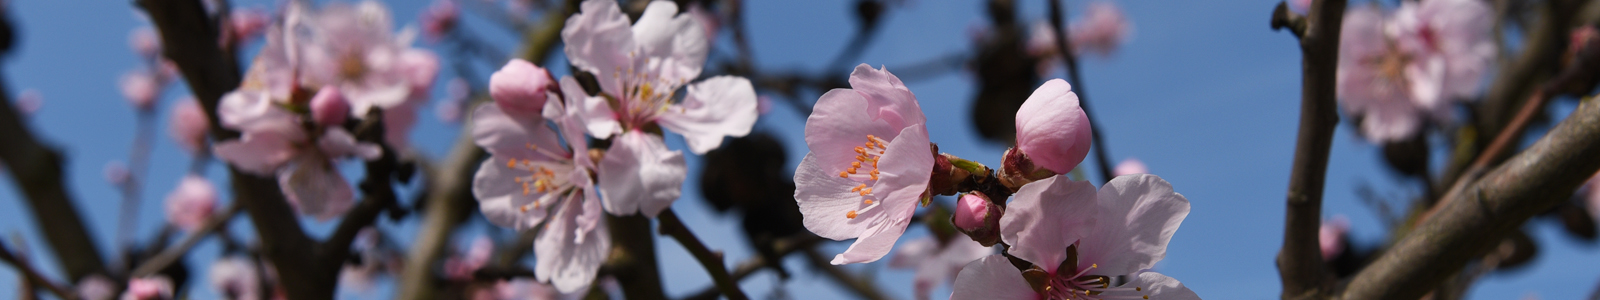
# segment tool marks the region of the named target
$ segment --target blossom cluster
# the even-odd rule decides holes
[[[951,223],[973,241],[913,241],[890,265],[904,264],[905,257],[922,260],[915,285],[921,296],[940,281],[949,281],[951,269],[957,269],[953,299],[1124,299],[1128,298],[1189,299],[1199,298],[1174,279],[1149,270],[1165,255],[1166,245],[1189,210],[1188,201],[1157,175],[1132,174],[1111,179],[1098,193],[1088,182],[1072,180],[1061,174],[1071,172],[1086,157],[1091,141],[1089,120],[1067,82],[1057,79],[1044,83],[1024,102],[1016,117],[1017,146],[1007,152],[997,180],[1016,197],[1009,204],[973,189],[959,198]],[[918,207],[927,205],[934,194],[950,194],[945,174],[953,172],[982,173],[988,170],[952,170],[953,155],[934,153],[925,118],[914,94],[894,74],[862,64],[849,77],[851,88],[830,90],[819,99],[806,124],[806,144],[811,150],[797,168],[795,198],[804,216],[804,227],[820,236],[836,240],[855,239],[854,244],[833,259],[834,264],[868,263],[884,258],[904,232]],[[1019,270],[1009,259],[987,247],[1002,243],[1011,257],[1033,264],[1031,268]],[[1143,173],[1142,166],[1130,165],[1125,172]]]
[[[1339,102],[1345,111],[1360,118],[1360,133],[1372,142],[1391,142],[1410,138],[1418,134],[1431,122],[1449,122],[1453,111],[1453,104],[1474,97],[1480,90],[1484,79],[1497,53],[1491,34],[1492,23],[1483,21],[1492,18],[1493,11],[1485,2],[1473,0],[1434,0],[1415,2],[1404,2],[1394,11],[1386,13],[1373,5],[1353,7],[1345,14],[1341,31],[1336,86]]]
[[[677,5],[669,1],[651,1],[637,21],[631,22],[614,0],[589,0],[569,19],[561,33],[568,61],[577,69],[594,75],[599,92],[591,95],[574,75],[556,79],[547,70],[527,61],[513,59],[491,77],[489,89],[494,104],[476,107],[469,122],[475,142],[491,154],[474,177],[472,190],[484,215],[494,224],[519,230],[537,230],[535,277],[565,294],[579,293],[594,282],[600,265],[609,255],[612,241],[602,214],[657,216],[678,198],[688,170],[681,150],[669,150],[663,139],[663,130],[682,135],[691,151],[699,155],[718,147],[725,136],[740,137],[749,133],[758,115],[756,95],[750,80],[735,76],[717,76],[690,83],[700,76],[709,50],[707,32],[692,14],[680,14]],[[590,148],[590,139],[609,140],[607,149]]]

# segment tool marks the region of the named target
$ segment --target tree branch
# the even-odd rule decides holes
[[[157,273],[183,258],[187,253],[203,239],[211,234],[233,219],[233,217],[242,211],[242,207],[237,203],[233,203],[219,213],[212,216],[203,223],[201,227],[188,235],[175,246],[166,248],[156,255],[144,261],[133,270],[130,277],[137,278]]]
[[[673,210],[669,207],[659,215],[659,229],[662,234],[671,236],[686,248],[701,264],[710,274],[716,286],[729,300],[744,300],[749,298],[739,287],[737,282],[729,275],[721,253],[714,252],[707,247],[682,223]]]
[[[1394,299],[1417,298],[1462,268],[1468,261],[1477,257],[1531,217],[1566,199],[1580,185],[1600,169],[1600,158],[1592,154],[1600,152],[1600,104],[1588,100],[1531,147],[1506,161],[1456,196],[1433,217],[1421,223],[1353,278],[1341,299]]]
[[[858,295],[863,299],[876,300],[885,300],[891,299],[876,287],[869,278],[861,278],[851,274],[838,266],[832,265],[829,259],[819,252],[814,248],[803,248],[807,259],[813,267],[821,270],[832,278],[837,283],[847,288]]]
[[[64,159],[59,151],[37,140],[23,122],[22,116],[13,106],[9,92],[0,85],[0,146],[0,159],[12,174],[11,178],[22,193],[33,218],[37,222],[56,258],[70,280],[74,282],[92,273],[104,272],[105,264],[87,230],[72,198],[62,182],[64,175]]]
[[[778,257],[783,257],[793,252],[809,248],[821,242],[822,238],[807,232],[795,236],[774,241],[773,246]],[[772,266],[763,257],[758,255],[738,264],[730,274],[733,281],[740,281],[760,270]],[[686,300],[716,300],[720,290],[714,285],[684,298]]]
[[[1091,112],[1087,98],[1086,89],[1078,68],[1076,55],[1071,49],[1071,43],[1068,37],[1068,29],[1065,25],[1063,14],[1064,8],[1060,0],[1049,0],[1049,17],[1051,24],[1056,30],[1056,46],[1068,73],[1069,80],[1079,99],[1079,104],[1084,113],[1091,121],[1096,120]],[[1099,172],[1103,181],[1108,182],[1114,177],[1107,153],[1107,146],[1102,135],[1097,126],[1090,126],[1092,147]]]
[[[1329,281],[1321,259],[1318,235],[1321,219],[1321,207],[1327,167],[1333,135],[1339,120],[1335,98],[1335,80],[1341,24],[1346,3],[1342,0],[1318,0],[1313,2],[1306,24],[1304,35],[1298,35],[1303,56],[1302,85],[1302,103],[1299,128],[1288,191],[1284,243],[1277,257],[1277,262],[1283,287],[1281,297],[1285,299],[1303,299],[1319,297],[1328,293]],[[1290,14],[1274,14],[1274,25],[1289,21],[1276,19]]]
[[[25,278],[24,282],[43,287],[50,292],[59,298],[64,299],[78,299],[76,294],[51,281],[22,258],[12,252],[12,250],[4,243],[0,241],[0,259],[11,265]],[[19,291],[27,295],[33,295],[31,288]]]

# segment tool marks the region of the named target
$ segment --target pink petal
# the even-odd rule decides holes
[[[528,160],[548,160],[549,158],[538,151],[547,151],[562,155],[568,155],[558,140],[555,132],[545,125],[542,117],[535,116],[520,118],[514,118],[504,113],[497,105],[480,105],[474,112],[470,124],[475,143],[484,149],[503,163],[507,159]]]
[[[198,153],[205,150],[204,147],[209,124],[205,111],[192,96],[180,101],[173,106],[169,118],[169,134],[186,150],[192,153]]]
[[[957,274],[953,291],[950,299],[998,299],[1036,300],[1040,298],[1021,275],[1021,271],[1014,267],[1005,256],[996,254],[987,256],[968,264]]]
[[[1078,97],[1071,90],[1071,85],[1060,79],[1052,79],[1041,86],[1023,103],[1016,115],[1015,122],[1017,147],[1038,165],[1059,174],[1071,172],[1086,157],[1091,145],[1091,122],[1079,105]]]
[[[875,223],[870,227],[845,251],[837,255],[830,263],[838,265],[856,263],[867,263],[879,260],[890,251],[896,241],[904,232],[910,220],[910,215],[912,211],[908,210],[903,214],[876,219]]]
[[[806,143],[812,155],[816,155],[816,163],[822,164],[819,169],[835,175],[856,160],[855,147],[860,146],[867,141],[869,135],[891,141],[906,127],[898,127],[878,118],[880,111],[867,108],[869,104],[862,94],[850,89],[834,89],[821,96],[807,120],[805,130]]]
[[[1144,174],[1149,173],[1145,164],[1141,161],[1135,158],[1127,158],[1118,164],[1114,170],[1115,176],[1119,176],[1135,174]]]
[[[672,131],[683,135],[690,149],[697,154],[703,154],[720,146],[724,136],[740,137],[749,133],[758,116],[756,96],[750,81],[742,77],[730,76],[718,76],[690,85],[682,103],[669,108],[657,121],[660,125]]]
[[[1099,214],[1096,221],[1095,231],[1081,241],[1078,250],[1080,261],[1098,263],[1097,272],[1108,274],[1130,274],[1154,267],[1156,262],[1164,258],[1168,242],[1190,210],[1189,202],[1180,194],[1173,192],[1171,185],[1157,175],[1139,174],[1118,177],[1105,184],[1098,193]]]
[[[1096,196],[1094,187],[1086,181],[1073,181],[1063,175],[1059,175],[1024,185],[1014,196],[1014,200],[1009,204],[1005,215],[1001,220],[1002,240],[1013,246],[1009,250],[1012,255],[1037,265],[1054,274],[1060,263],[1066,259],[1066,248],[1091,235],[1096,223]]]
[[[687,176],[685,162],[681,151],[668,150],[661,137],[637,131],[629,131],[614,140],[613,145],[599,164],[598,177],[598,184],[605,195],[605,210],[616,215],[630,215],[641,212],[653,218],[680,196],[682,183]]]
[[[593,230],[583,231],[576,229],[585,225],[579,224],[579,215],[584,204],[581,200],[574,197],[565,200],[552,220],[536,239],[534,246],[536,260],[535,273],[537,280],[551,282],[561,293],[572,293],[585,288],[594,280],[600,266],[610,253],[611,241],[605,222],[597,222]]]
[[[699,76],[701,72],[709,50],[709,44],[703,28],[690,14],[680,14],[677,5],[670,1],[651,1],[636,23],[632,27],[633,38],[639,48],[639,56],[659,61],[659,65],[645,66],[655,68],[653,74],[667,82],[686,82]]]
[[[568,18],[562,33],[565,53],[571,65],[594,74],[602,86],[603,90],[613,94],[621,94],[622,88],[613,75],[619,70],[633,70],[633,60],[628,54],[636,49],[631,24],[627,16],[623,14],[615,1],[602,1],[594,0],[584,2],[579,13]]]
[[[859,64],[851,74],[849,81],[852,87],[866,102],[868,113],[876,113],[872,120],[881,119],[887,121],[890,126],[896,128],[902,128],[917,124],[926,124],[926,119],[914,95],[899,79],[884,68],[875,70],[866,64]]]
[[[260,176],[271,175],[299,152],[293,145],[293,141],[275,132],[246,132],[240,139],[221,142],[214,147],[214,153],[222,160],[247,172]]]
[[[1129,282],[1123,284],[1121,287],[1139,287],[1143,291],[1123,292],[1118,293],[1141,294],[1150,298],[1148,299],[1200,300],[1201,298],[1191,290],[1175,279],[1159,273],[1151,271],[1138,273],[1137,276],[1129,276]],[[1130,298],[1135,295],[1129,295]]]
[[[547,93],[556,84],[548,71],[524,60],[514,58],[499,70],[492,74],[489,85],[490,95],[503,110],[516,115],[540,114],[545,105]]]
[[[480,210],[489,221],[496,225],[521,231],[532,229],[546,218],[549,207],[559,195],[555,193],[524,193],[523,184],[517,181],[515,177],[525,175],[512,172],[508,172],[504,161],[491,158],[483,162],[474,177],[472,189],[474,197],[479,203]],[[543,204],[535,207],[534,202]]]
[[[379,146],[369,143],[359,142],[347,131],[341,128],[335,127],[326,130],[323,136],[318,143],[320,150],[330,158],[340,158],[349,156],[353,156],[366,160],[373,160],[377,159],[382,155],[382,151]]]
[[[215,187],[207,180],[202,177],[190,175],[183,178],[175,189],[167,195],[165,208],[168,220],[173,226],[192,232],[199,229],[214,211],[217,195]]]
[[[814,151],[808,154],[797,168],[795,180],[797,187],[795,198],[804,217],[804,224],[807,229],[820,236],[836,240],[856,238],[872,229],[880,218],[901,218],[913,213],[920,200],[921,193],[926,189],[933,162],[926,135],[921,125],[904,129],[900,138],[890,142],[879,164],[880,179],[871,186],[873,192],[868,195],[862,195],[852,188],[862,184],[852,179],[838,177],[838,171],[844,169],[837,164],[826,165],[819,162],[822,153]],[[868,210],[864,200],[878,200],[878,208]],[[851,212],[856,212],[856,217],[850,219]]]
[[[303,214],[324,222],[342,215],[353,206],[354,192],[349,183],[327,159],[318,155],[303,155],[287,170],[279,173],[279,184],[287,200]]]

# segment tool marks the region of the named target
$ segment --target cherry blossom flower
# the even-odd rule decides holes
[[[1003,255],[992,255],[966,265],[958,275],[951,299],[1200,299],[1177,280],[1149,270],[1165,256],[1167,243],[1189,211],[1189,203],[1183,196],[1172,191],[1170,184],[1155,175],[1141,174],[1114,178],[1097,192],[1089,182],[1073,181],[1060,175],[1023,186],[1008,207],[1009,214],[1002,221],[1002,238],[1011,246],[1009,253],[1034,265],[1029,270],[1020,271]]]
[[[228,299],[243,300],[253,300],[260,299],[261,295],[260,281],[255,262],[249,259],[241,257],[227,257],[216,260],[209,269],[209,285]]]
[[[536,259],[535,275],[540,282],[550,282],[565,294],[581,290],[594,280],[599,266],[609,254],[611,243],[608,229],[602,219],[602,200],[591,179],[596,166],[590,156],[579,115],[580,107],[564,105],[561,101],[546,101],[542,115],[516,116],[506,113],[498,100],[495,105],[484,105],[477,108],[471,121],[473,135],[477,144],[492,155],[482,164],[474,178],[473,193],[483,214],[494,224],[519,230],[530,230],[544,224],[534,244]],[[559,82],[569,101],[581,101],[585,96],[575,78],[566,77]],[[554,132],[545,123],[547,119],[555,122],[560,133]]]
[[[1017,148],[1038,166],[1059,174],[1071,172],[1086,156],[1091,145],[1090,120],[1080,106],[1077,95],[1071,91],[1071,85],[1060,79],[1052,79],[1040,86],[1021,106],[1016,115],[1015,122]],[[1032,173],[1032,170],[1018,170],[1025,173]]]
[[[172,280],[162,276],[150,277],[135,278],[130,280],[127,290],[123,293],[120,299],[125,300],[154,300],[173,299],[174,295]]]
[[[206,150],[205,146],[209,125],[209,121],[204,110],[194,97],[190,96],[178,101],[171,109],[169,120],[169,135],[185,150],[193,154],[198,154]]]
[[[1126,39],[1129,34],[1131,26],[1122,12],[1116,5],[1108,2],[1094,2],[1087,7],[1086,12],[1082,17],[1068,25],[1069,35],[1074,53],[1087,53],[1108,56],[1118,48]]]
[[[484,266],[490,258],[494,249],[493,241],[488,238],[483,236],[479,236],[473,240],[468,249],[460,255],[446,259],[444,266],[445,272],[447,277],[458,280],[468,281],[472,280],[473,273]]]
[[[1344,248],[1345,238],[1345,234],[1348,230],[1350,225],[1348,219],[1342,215],[1337,215],[1333,219],[1323,222],[1319,229],[1319,243],[1321,256],[1324,261],[1329,261],[1339,256]]]
[[[115,283],[103,275],[95,274],[91,274],[80,281],[77,285],[75,289],[81,299],[92,300],[107,300],[112,299],[116,294],[116,290]]]
[[[184,177],[174,191],[168,194],[166,200],[166,210],[168,221],[174,226],[192,232],[197,231],[214,212],[217,198],[217,191],[211,182],[202,177],[191,175]]]
[[[335,160],[347,157],[357,157],[369,160],[379,158],[382,150],[376,145],[358,142],[351,134],[340,127],[327,127],[309,133],[301,124],[304,116],[284,109],[278,100],[270,99],[267,92],[241,89],[225,95],[219,109],[219,115],[225,127],[241,131],[243,135],[240,139],[218,142],[214,150],[218,157],[247,172],[262,176],[276,175],[287,199],[303,213],[324,221],[340,215],[353,205],[354,193],[349,183],[333,165]]]
[[[910,269],[916,270],[913,282],[916,299],[929,299],[932,291],[940,285],[952,283],[957,272],[964,266],[973,261],[994,253],[993,249],[981,245],[968,239],[956,236],[942,242],[936,237],[930,236],[906,242],[889,260],[889,268]]]
[[[704,30],[691,14],[678,14],[678,7],[671,1],[651,1],[637,23],[632,25],[613,0],[589,0],[582,3],[581,12],[569,18],[562,32],[566,54],[573,67],[595,74],[605,97],[587,97],[570,105],[582,107],[588,133],[602,139],[617,136],[612,147],[599,164],[599,181],[607,183],[600,187],[607,196],[606,211],[620,215],[640,213],[653,217],[679,197],[686,170],[681,152],[667,149],[660,135],[644,133],[654,125],[682,135],[692,152],[702,154],[718,147],[724,136],[740,137],[749,133],[758,115],[756,96],[749,80],[735,76],[717,76],[687,86],[681,102],[675,101],[678,90],[701,73],[709,49]]]
[[[154,59],[160,55],[162,41],[160,37],[156,32],[154,28],[148,27],[141,27],[133,30],[129,34],[129,47],[142,57],[149,59]]]
[[[926,126],[926,120],[914,96],[897,77],[885,70],[876,70],[863,63],[855,68],[849,79],[852,89],[834,89],[821,96],[806,123],[806,144],[810,150],[795,171],[796,190],[795,197],[804,218],[805,227],[820,236],[834,240],[857,239],[852,246],[832,260],[833,264],[862,263],[876,261],[885,255],[904,231],[918,205],[925,196],[934,162]]]
[[[1495,56],[1495,47],[1490,36],[1492,24],[1480,21],[1492,17],[1492,11],[1486,4],[1472,0],[1436,0],[1419,4],[1411,2],[1402,3],[1392,16],[1385,17],[1378,8],[1371,6],[1357,7],[1346,13],[1341,34],[1340,56],[1337,77],[1337,89],[1340,103],[1348,113],[1362,117],[1361,132],[1371,142],[1386,142],[1408,138],[1420,132],[1426,121],[1449,121],[1453,102],[1471,97],[1479,91],[1483,78]]]
[[[1137,174],[1147,174],[1149,172],[1145,164],[1141,161],[1135,158],[1127,158],[1118,164],[1113,171],[1114,176],[1119,176]]]
[[[306,12],[303,22],[305,33],[294,37],[294,49],[303,61],[297,67],[302,73],[304,83],[310,86],[337,86],[351,104],[353,117],[364,117],[371,108],[393,109],[418,99],[411,94],[420,87],[424,90],[432,84],[432,78],[437,71],[437,59],[429,51],[409,47],[414,34],[411,30],[394,34],[389,9],[376,1],[365,1],[355,4],[333,3],[314,12]],[[385,122],[389,121],[391,115],[385,114]]]
[[[123,97],[136,108],[142,110],[152,108],[164,85],[163,81],[158,75],[145,71],[134,71],[124,74],[120,81],[120,86]]]
[[[553,90],[558,88],[556,83],[547,70],[523,59],[512,59],[498,71],[491,75],[489,86],[489,93],[496,103],[505,113],[518,116],[539,115]]]

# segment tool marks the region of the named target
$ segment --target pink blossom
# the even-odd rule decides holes
[[[1449,121],[1453,102],[1471,97],[1479,92],[1482,78],[1493,61],[1496,49],[1490,36],[1492,25],[1481,21],[1492,17],[1492,10],[1479,0],[1438,0],[1421,3],[1405,2],[1391,16],[1385,17],[1377,7],[1364,6],[1351,9],[1345,16],[1341,37],[1337,90],[1341,106],[1350,114],[1360,116],[1362,133],[1368,140],[1375,142],[1393,141],[1410,137],[1420,132],[1426,121]]]
[[[1038,166],[1060,174],[1071,172],[1086,156],[1091,145],[1091,136],[1090,121],[1080,106],[1077,95],[1071,91],[1071,85],[1060,79],[1052,79],[1041,86],[1024,102],[1018,111],[1015,120],[1017,148]],[[1029,174],[1031,170],[1020,170]]]
[[[123,293],[120,299],[125,300],[149,300],[174,299],[173,285],[170,279],[162,276],[150,277],[135,278],[130,280],[127,290]]]
[[[455,28],[459,18],[459,10],[453,0],[436,0],[422,13],[421,20],[423,34],[427,37],[434,40],[440,39]]]
[[[959,228],[967,229],[978,228],[985,225],[985,220],[989,213],[988,208],[989,204],[989,200],[983,197],[971,194],[963,195],[958,199],[953,218],[953,224]]]
[[[160,37],[157,33],[154,28],[148,27],[141,27],[133,30],[129,34],[129,46],[142,57],[149,59],[157,58],[160,54],[162,41]]]
[[[131,176],[126,164],[120,161],[108,161],[103,168],[103,175],[108,182],[114,185],[119,186],[125,184]]]
[[[551,93],[556,88],[556,83],[547,70],[522,59],[512,59],[500,70],[492,74],[489,85],[489,93],[503,112],[514,115],[540,115],[548,97],[546,93]]]
[[[1122,161],[1114,168],[1113,172],[1114,176],[1119,176],[1137,174],[1147,174],[1149,172],[1145,164],[1141,161],[1135,158],[1130,157]]]
[[[510,280],[497,282],[493,288],[492,293],[488,299],[493,300],[547,300],[570,299],[579,299],[578,295],[584,295],[584,292],[570,293],[564,294],[560,292],[553,286],[528,279],[518,278]]]
[[[210,267],[208,277],[210,286],[227,299],[244,300],[253,300],[260,299],[261,295],[260,281],[255,262],[250,259],[239,257],[225,257],[215,261]]]
[[[834,240],[857,239],[852,246],[832,260],[833,264],[862,263],[875,261],[887,254],[906,227],[927,189],[934,162],[925,125],[926,120],[915,97],[897,77],[885,70],[876,70],[863,63],[852,72],[849,81],[853,89],[834,89],[821,96],[806,123],[806,144],[810,150],[795,171],[796,200],[804,218],[805,227],[820,236]]]
[[[681,102],[674,100],[680,88],[700,75],[709,49],[706,33],[691,15],[678,15],[678,7],[671,1],[651,1],[636,23],[631,23],[613,0],[589,0],[582,3],[581,12],[569,18],[562,32],[565,53],[573,66],[596,75],[605,97],[585,97],[570,105],[582,108],[588,133],[602,140],[620,134],[601,162],[598,172],[601,188],[607,196],[606,210],[614,214],[627,215],[641,212],[653,217],[679,196],[682,182],[687,175],[681,151],[667,150],[661,136],[642,132],[653,124],[683,135],[691,151],[702,154],[718,147],[724,136],[740,137],[748,134],[758,116],[755,92],[749,80],[734,76],[717,76],[687,86]]]
[[[217,198],[217,191],[211,182],[202,177],[191,175],[184,177],[173,191],[166,196],[166,211],[169,223],[176,227],[192,232],[197,231],[214,212]]]
[[[953,283],[957,272],[964,266],[973,261],[992,254],[994,250],[967,239],[958,236],[945,241],[941,241],[931,236],[907,241],[889,260],[889,268],[916,270],[913,283],[916,299],[929,299],[932,291],[940,285]]]
[[[1332,219],[1324,222],[1319,229],[1319,241],[1322,259],[1325,261],[1331,260],[1341,254],[1345,243],[1344,236],[1349,227],[1349,222],[1347,218],[1339,214]]]
[[[597,167],[590,157],[580,118],[580,108],[566,105],[561,101],[546,101],[542,115],[516,116],[503,112],[499,105],[481,105],[475,111],[470,125],[476,143],[492,156],[483,162],[474,178],[472,190],[482,212],[491,223],[521,231],[536,229],[542,230],[534,244],[536,259],[535,275],[540,282],[550,282],[565,294],[585,289],[594,280],[599,267],[611,250],[609,232],[601,217],[603,200],[591,179]],[[566,77],[559,82],[566,101],[578,102],[586,96],[574,77]],[[546,120],[555,122],[559,134],[546,125]]]
[[[206,136],[209,126],[209,121],[203,109],[194,97],[190,96],[178,101],[172,108],[169,119],[169,133],[173,139],[186,150],[193,154],[197,154],[205,150]]]
[[[155,75],[145,71],[135,71],[124,74],[120,81],[120,86],[124,97],[138,109],[142,110],[152,108],[155,101],[161,91],[163,85],[162,80]]]
[[[115,282],[102,275],[96,274],[92,274],[79,281],[76,287],[76,291],[81,299],[90,300],[109,300],[116,296],[116,290]]]
[[[991,255],[967,265],[958,273],[952,299],[1139,299],[1200,299],[1175,279],[1150,270],[1165,255],[1167,244],[1189,211],[1189,203],[1183,196],[1172,191],[1171,185],[1156,175],[1140,174],[1114,178],[1097,192],[1089,182],[1073,181],[1060,175],[1023,186],[1008,207],[1010,213],[1002,221],[1002,237],[1011,246],[1009,253],[1034,265],[1029,270],[1020,271],[1003,255]]]
[[[1087,8],[1086,14],[1068,26],[1069,38],[1075,53],[1087,53],[1108,56],[1127,39],[1131,27],[1120,9],[1115,4],[1107,2],[1093,2]]]
[[[455,280],[470,281],[473,279],[473,273],[484,266],[488,261],[494,250],[494,246],[493,241],[488,238],[483,236],[479,236],[473,240],[470,246],[465,252],[458,256],[446,259],[444,266],[446,276]]]
[[[432,82],[417,82],[419,75],[426,75],[430,81],[432,74],[428,74],[430,58],[435,71],[437,62],[426,50],[410,48],[412,34],[405,32],[398,34],[392,33],[392,21],[388,8],[375,1],[364,1],[357,4],[332,3],[314,12],[308,11],[303,15],[304,33],[287,39],[296,44],[290,46],[300,57],[299,70],[305,75],[303,82],[313,86],[336,85],[352,105],[352,116],[364,118],[370,108],[377,107],[387,109],[402,105],[413,99],[413,92],[420,85],[426,86]]]
[[[337,87],[330,86],[322,89],[315,94],[310,101],[310,108],[312,120],[318,124],[326,126],[341,126],[347,118],[349,114],[350,106],[340,93]]]
[[[21,91],[17,96],[15,103],[17,110],[26,115],[31,115],[38,111],[43,106],[43,98],[41,93],[35,89],[28,88]]]
[[[229,25],[223,28],[224,37],[220,41],[224,47],[233,48],[237,47],[247,40],[253,39],[261,35],[270,22],[269,17],[265,11],[257,9],[242,8],[244,9],[234,9],[229,16]]]

